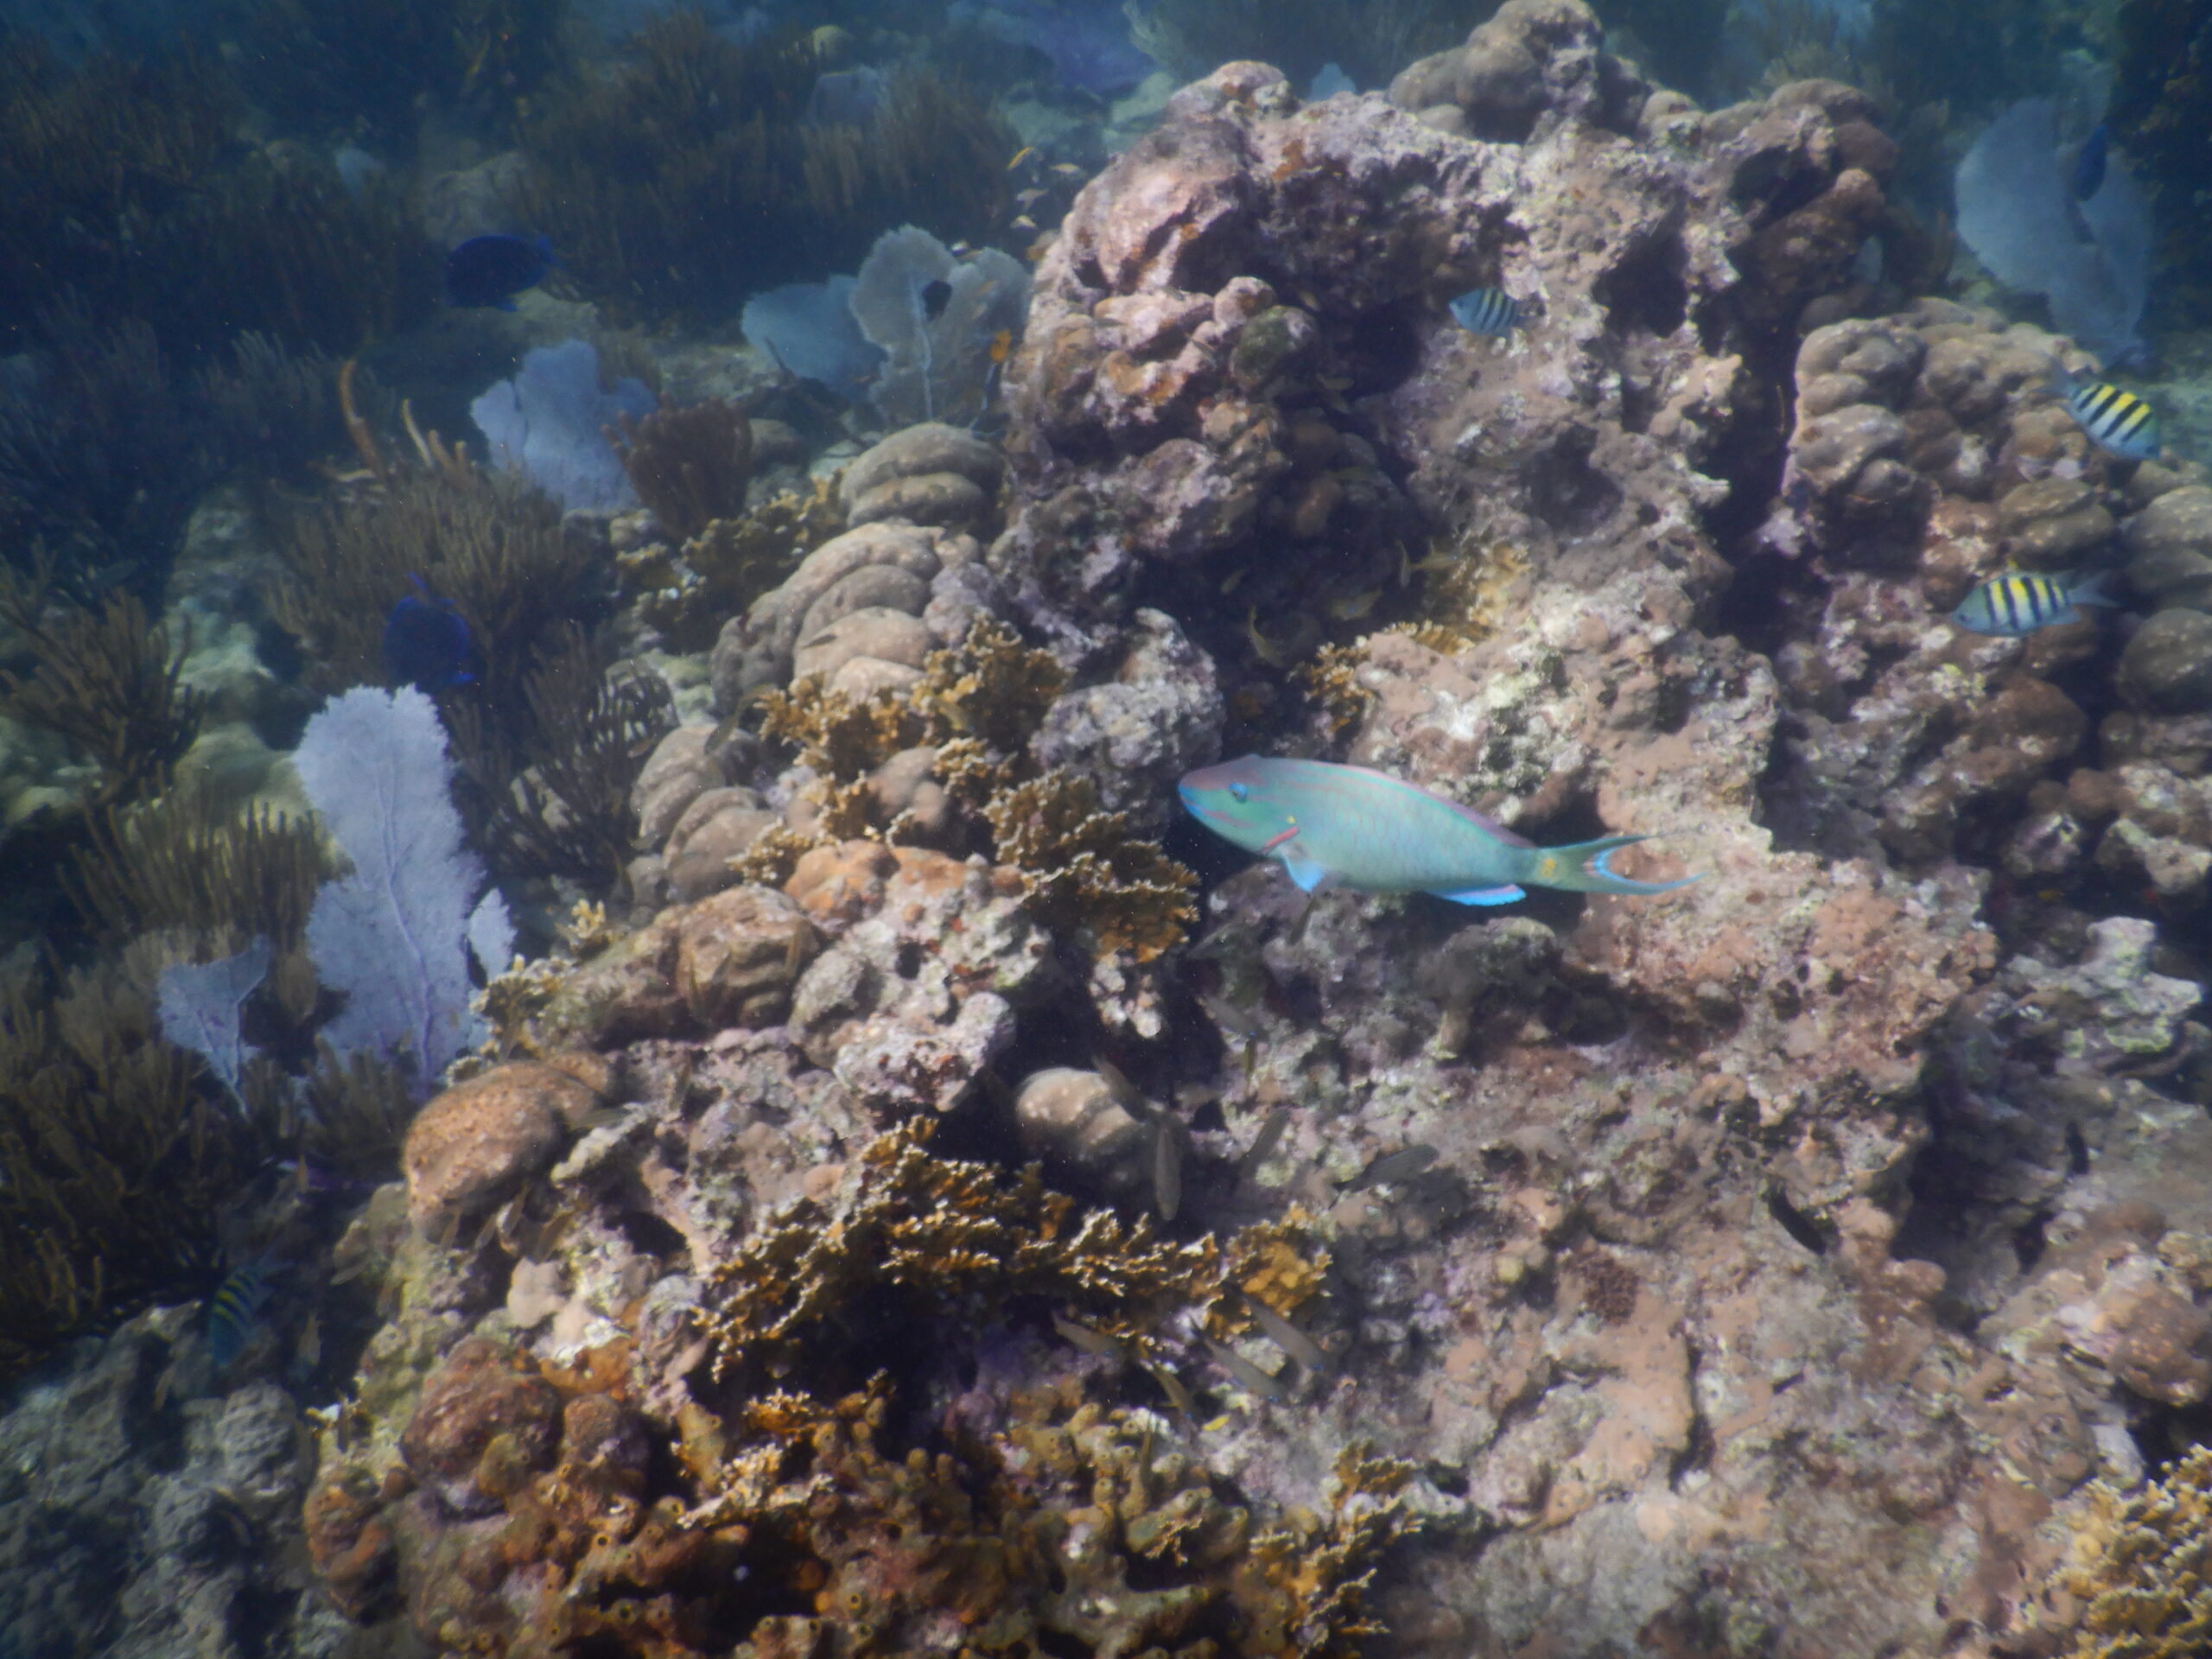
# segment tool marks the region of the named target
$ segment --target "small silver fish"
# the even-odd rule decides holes
[[[1259,1168],[1272,1155],[1291,1125],[1292,1115],[1287,1108],[1277,1108],[1262,1124],[1256,1136],[1240,1160],[1240,1173],[1247,1178],[1255,1175]]]
[[[1110,1358],[1119,1362],[1127,1361],[1128,1351],[1119,1340],[1099,1330],[1065,1316],[1054,1315],[1052,1322],[1058,1335],[1080,1351],[1096,1357]]]
[[[1288,1318],[1258,1298],[1248,1295],[1245,1300],[1255,1322],[1290,1357],[1316,1375],[1326,1375],[1332,1368],[1330,1356],[1310,1334]]]
[[[1357,1175],[1342,1185],[1341,1190],[1347,1192],[1362,1192],[1381,1185],[1404,1182],[1425,1170],[1439,1158],[1438,1148],[1426,1143],[1414,1143],[1375,1159]]]
[[[1247,1391],[1273,1401],[1285,1401],[1290,1396],[1289,1386],[1280,1377],[1259,1368],[1211,1337],[1206,1337],[1205,1344],[1217,1364]]]
[[[1152,1175],[1155,1208],[1162,1221],[1173,1222],[1179,1212],[1183,1193],[1182,1170],[1185,1154],[1183,1123],[1171,1114],[1160,1113],[1154,1126]]]

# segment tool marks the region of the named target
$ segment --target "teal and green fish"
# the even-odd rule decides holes
[[[226,1370],[245,1351],[275,1289],[280,1266],[267,1257],[259,1257],[239,1267],[224,1280],[209,1300],[207,1317],[208,1350],[217,1370]]]
[[[2109,606],[2117,602],[2101,592],[2107,572],[2082,579],[2063,574],[2008,573],[1992,577],[1975,588],[1951,614],[1954,624],[1973,632],[2019,638],[2039,629],[2079,620],[2081,605]]]
[[[1473,334],[1497,337],[1508,337],[1521,321],[1520,308],[1514,297],[1498,287],[1477,288],[1451,301],[1449,309],[1460,326]]]
[[[2138,461],[2157,458],[2163,448],[2158,412],[2143,397],[2106,382],[2079,380],[2061,370],[2054,381],[2069,412],[2098,446],[2119,459]]]
[[[1628,895],[1659,894],[1688,885],[1696,876],[1653,884],[1616,874],[1608,862],[1618,850],[1649,837],[1622,835],[1554,849],[1541,849],[1489,817],[1402,780],[1363,768],[1316,761],[1249,756],[1192,772],[1178,786],[1184,804],[1200,823],[1247,851],[1279,859],[1300,887],[1310,893],[1325,886],[1374,893],[1426,892],[1465,905],[1497,906],[1523,898],[1525,887]]]

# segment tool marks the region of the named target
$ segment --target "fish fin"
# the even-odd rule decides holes
[[[1510,884],[1499,887],[1470,889],[1454,892],[1435,892],[1435,896],[1465,906],[1495,906],[1510,903],[1527,896],[1522,887]]]
[[[1529,877],[1535,884],[1566,890],[1644,897],[1674,891],[1703,878],[1700,874],[1658,883],[1639,881],[1618,874],[1611,868],[1611,860],[1621,849],[1653,837],[1645,834],[1608,837],[1542,851]]]
[[[1328,877],[1328,871],[1292,842],[1285,843],[1277,852],[1277,855],[1294,880],[1302,890],[1309,893],[1315,892]]]
[[[2068,584],[2067,598],[2069,604],[2107,607],[2117,607],[2122,602],[2105,591],[2106,585],[2114,573],[2106,570],[2096,572],[2078,585]]]

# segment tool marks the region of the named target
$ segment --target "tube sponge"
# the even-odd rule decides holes
[[[2107,362],[2142,349],[2139,325],[2147,295],[2152,238],[2148,200],[2126,166],[2113,156],[2095,194],[2076,204],[2059,163],[2056,112],[2050,99],[2035,99],[2016,103],[1986,129],[1960,163],[1955,178],[1959,233],[1990,272],[2010,287],[2045,296],[2055,326]]]

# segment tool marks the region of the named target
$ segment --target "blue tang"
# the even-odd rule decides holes
[[[1649,836],[1623,835],[1553,849],[1541,849],[1484,815],[1396,779],[1363,768],[1316,761],[1249,756],[1192,772],[1180,781],[1178,792],[1198,821],[1246,851],[1279,859],[1300,887],[1310,893],[1325,886],[1375,893],[1425,892],[1465,905],[1498,906],[1523,898],[1526,887],[1628,895],[1659,894],[1688,885],[1697,875],[1653,884],[1617,875],[1608,862],[1617,851]]]
[[[472,683],[474,677],[465,670],[473,647],[470,629],[450,601],[431,594],[418,578],[413,578],[417,592],[402,596],[388,614],[382,638],[382,649],[387,677],[395,683],[410,684],[428,693]]]
[[[469,308],[486,308],[514,311],[513,296],[538,284],[557,262],[550,240],[542,236],[530,238],[504,234],[486,234],[464,240],[448,252],[444,270],[445,298],[451,307]]]

